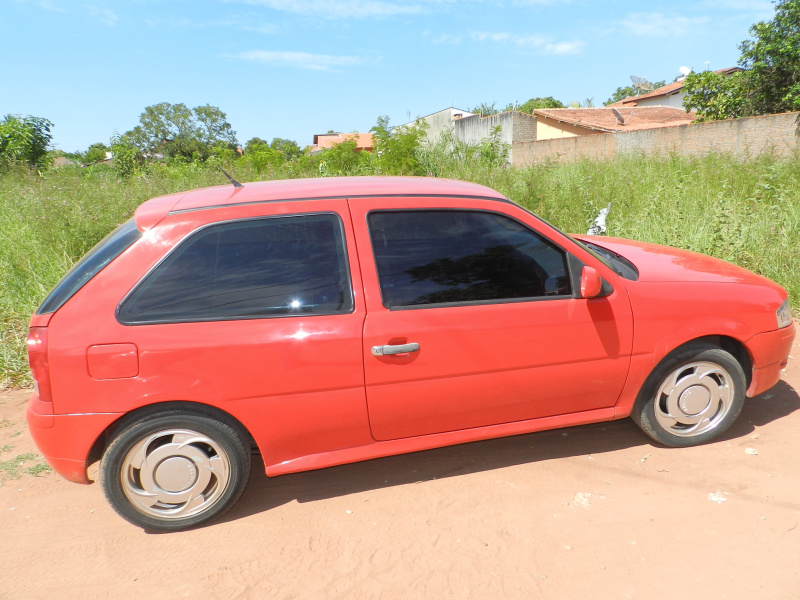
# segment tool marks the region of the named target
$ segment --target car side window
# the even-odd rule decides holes
[[[330,214],[309,215],[265,218],[223,223],[204,228],[187,238],[135,288],[119,307],[118,318],[124,324],[201,321],[299,315],[332,314],[352,311],[353,301],[342,227],[338,216]]]
[[[391,308],[448,303],[493,302],[567,296],[571,294],[565,253],[532,230],[507,216],[484,211],[442,210],[421,210],[417,211],[374,211],[367,217],[384,306]]]

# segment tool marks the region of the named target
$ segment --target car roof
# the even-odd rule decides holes
[[[288,200],[302,200],[376,196],[450,196],[480,198],[507,201],[502,194],[485,186],[463,181],[422,177],[369,176],[365,177],[343,177],[277,180],[247,183],[242,188],[228,185],[203,188],[151,199],[142,204],[137,210],[135,216],[137,227],[141,230],[149,229],[169,214],[235,205]]]

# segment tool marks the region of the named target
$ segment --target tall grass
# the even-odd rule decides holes
[[[800,154],[782,161],[766,156],[744,162],[722,154],[689,159],[675,155],[664,159],[620,158],[605,162],[550,163],[528,168],[508,168],[481,151],[455,153],[440,145],[427,149],[421,156],[424,169],[432,176],[467,180],[493,187],[565,231],[584,232],[600,209],[611,203],[607,234],[665,244],[709,254],[741,265],[780,283],[789,291],[794,307],[800,306]],[[52,170],[39,175],[20,170],[0,174],[0,266],[3,276],[0,286],[0,385],[22,385],[28,381],[24,344],[29,315],[68,268],[114,227],[130,216],[139,204],[150,197],[194,188],[228,183],[215,164],[188,163],[152,165],[126,181],[118,180],[110,168]],[[242,160],[223,165],[239,181],[319,175],[321,161],[306,159],[264,169]]]

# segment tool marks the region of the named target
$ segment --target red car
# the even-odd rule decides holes
[[[707,442],[731,426],[745,401],[775,385],[786,363],[794,334],[786,291],[773,282],[728,263],[686,251],[619,239],[565,235],[493,190],[471,183],[423,178],[368,177],[278,181],[209,188],[152,199],[73,267],[32,315],[28,340],[30,364],[36,386],[26,416],[38,446],[57,473],[74,482],[89,483],[86,466],[99,459],[102,489],[119,515],[150,530],[178,530],[216,518],[236,502],[248,481],[252,446],[258,446],[269,477],[471,441],[629,417],[661,445],[686,446]]]

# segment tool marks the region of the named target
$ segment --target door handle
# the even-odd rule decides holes
[[[373,346],[371,350],[372,355],[377,356],[393,355],[414,352],[419,351],[420,347],[419,343],[406,343],[408,344],[394,345]]]

